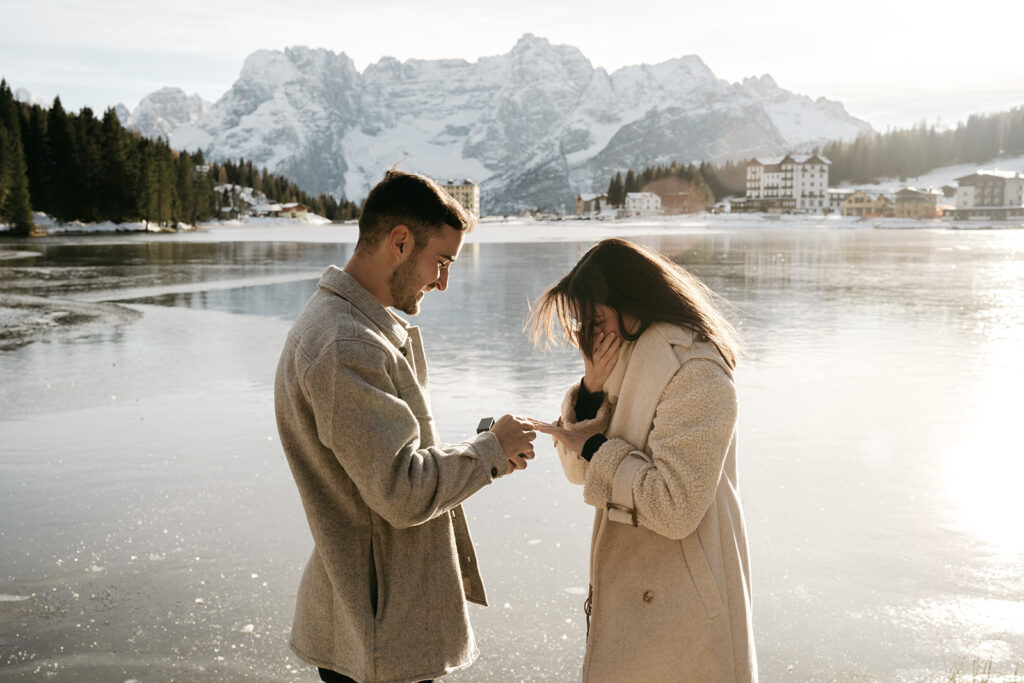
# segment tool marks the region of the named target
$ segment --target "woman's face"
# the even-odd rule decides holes
[[[619,323],[619,315],[613,308],[602,304],[596,304],[593,318],[586,321],[581,321],[581,325],[589,325],[595,340],[602,335],[614,334],[619,337],[623,337],[623,331]],[[626,328],[626,332],[632,334],[640,327],[638,321],[625,313],[622,317]]]
[[[595,339],[603,335],[613,334],[619,336],[623,335],[620,328],[618,315],[616,311],[608,306],[598,303],[595,307],[595,312],[594,317],[590,323],[593,334]]]

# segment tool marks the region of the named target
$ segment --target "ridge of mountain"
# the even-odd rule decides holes
[[[611,73],[593,66],[579,49],[525,33],[507,54],[480,58],[475,62],[456,59],[399,61],[387,56],[359,71],[347,54],[303,46],[253,52],[244,62],[238,80],[212,106],[173,87],[149,94],[131,114],[129,125],[145,135],[167,137],[175,148],[202,149],[209,159],[244,158],[288,177],[309,193],[328,193],[359,201],[393,163],[412,155],[402,166],[442,179],[467,177],[479,182],[486,213],[568,206],[578,192],[602,191],[614,172],[656,164],[697,160],[721,161],[807,149],[830,139],[850,140],[872,128],[847,113],[841,103],[793,93],[779,87],[768,74],[733,84],[718,78],[696,54],[655,64],[622,67]]]

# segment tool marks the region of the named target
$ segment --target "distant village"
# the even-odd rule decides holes
[[[1011,171],[982,170],[956,179],[957,187],[926,188],[904,187],[892,193],[869,192],[863,189],[829,188],[829,159],[821,155],[788,154],[782,157],[753,159],[746,168],[746,196],[726,199],[711,208],[717,212],[745,213],[838,215],[865,218],[875,217],[980,219],[999,220],[1024,218],[1024,173]],[[604,218],[651,216],[673,213],[686,213],[677,201],[671,208],[666,207],[664,192],[628,192],[623,207],[610,207],[606,194],[578,194],[576,200],[576,214],[581,217]]]
[[[782,157],[753,159],[746,168],[746,196],[728,198],[710,207],[713,212],[785,214],[818,214],[865,218],[886,217],[924,219],[936,218],[1004,220],[1024,218],[1024,172],[983,170],[956,179],[957,187],[926,188],[904,187],[892,193],[874,192],[858,189],[829,187],[829,159],[822,155],[788,154]],[[581,218],[608,219],[694,213],[707,209],[697,202],[687,202],[686,183],[670,178],[676,182],[656,181],[643,191],[626,193],[622,207],[612,206],[606,194],[577,194],[574,213]],[[442,187],[474,216],[480,217],[480,186],[469,178],[460,180],[438,180]],[[299,203],[260,203],[248,207],[251,216],[304,218],[309,208]]]

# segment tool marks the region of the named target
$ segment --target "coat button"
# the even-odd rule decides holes
[[[498,473],[498,469],[496,467],[492,467],[491,472],[491,474],[492,478],[493,478],[497,477]]]
[[[643,603],[650,603],[654,600],[654,595],[653,591],[649,590],[644,592],[643,597]]]

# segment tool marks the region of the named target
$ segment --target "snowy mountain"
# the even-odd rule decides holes
[[[120,102],[114,106],[115,113],[120,123],[124,126],[128,127],[131,117],[131,113],[127,106]]]
[[[168,135],[173,147],[203,150],[212,159],[244,157],[290,178],[307,190],[360,200],[390,165],[412,154],[402,167],[444,179],[469,177],[481,183],[483,210],[493,213],[521,208],[570,206],[577,192],[602,191],[615,171],[671,161],[724,160],[803,149],[825,139],[852,139],[871,126],[847,114],[840,103],[798,95],[778,87],[769,75],[735,84],[717,78],[699,57],[691,55],[659,64],[624,67],[610,74],[593,66],[579,50],[527,34],[506,54],[477,60],[397,60],[387,57],[359,72],[345,54],[296,46],[282,51],[257,51],[248,57],[234,86],[199,117],[199,106],[177,89],[165,89],[146,97],[132,114],[130,125],[148,135]]]
[[[149,137],[169,137],[175,131],[184,126],[196,123],[209,110],[209,103],[205,101],[197,94],[189,96],[181,88],[166,87],[144,97],[128,119],[128,126]]]
[[[30,105],[36,105],[45,106],[33,93],[26,88],[20,87],[13,91],[14,100]]]

